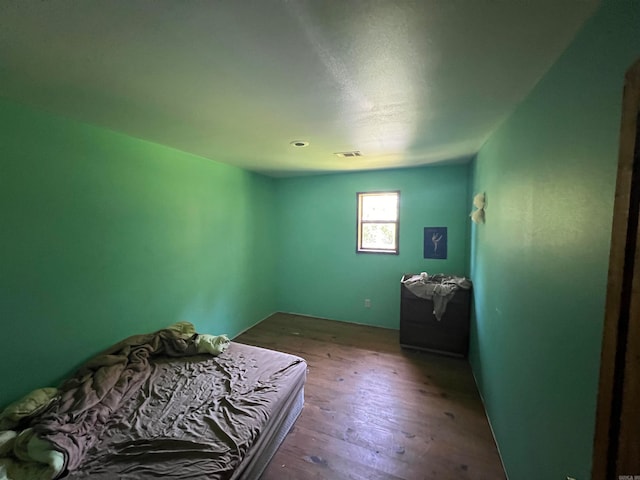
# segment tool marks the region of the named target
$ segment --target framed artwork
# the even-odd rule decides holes
[[[447,259],[447,227],[424,227],[424,259]]]

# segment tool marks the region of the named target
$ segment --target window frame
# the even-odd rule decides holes
[[[385,190],[383,191],[368,191],[356,193],[356,254],[376,254],[399,255],[399,241],[400,219],[400,190]],[[396,221],[388,220],[362,220],[362,199],[366,196],[385,195],[388,194],[394,194],[397,196]],[[362,247],[362,226],[367,223],[384,224],[395,224],[395,249],[374,249]]]

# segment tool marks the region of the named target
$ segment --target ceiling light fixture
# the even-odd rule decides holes
[[[290,145],[297,148],[307,147],[309,144],[309,142],[307,141],[303,141],[298,140],[290,142]]]

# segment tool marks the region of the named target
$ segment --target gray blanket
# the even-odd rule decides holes
[[[110,417],[99,439],[87,453],[81,465],[69,474],[69,480],[133,480],[162,478],[224,480],[243,478],[244,460],[263,436],[269,431],[270,420],[276,418],[305,379],[306,363],[299,357],[232,342],[228,350],[216,357],[202,355],[176,359],[159,356],[151,359],[151,373],[138,391],[123,403]]]
[[[21,478],[36,479],[67,478],[75,480],[95,480],[168,478],[226,480],[240,478],[251,463],[244,460],[254,458],[273,429],[278,429],[278,419],[285,418],[292,399],[302,391],[306,374],[306,362],[295,356],[235,343],[217,356],[197,353],[205,337],[172,330],[162,330],[152,334],[130,337],[91,359],[60,387],[60,395],[47,410],[31,418],[27,426],[37,434],[30,438],[41,443],[47,452],[50,446],[64,457],[64,466],[51,472],[46,459],[33,458],[41,463],[16,464],[14,458],[6,464]]]
[[[34,421],[33,428],[41,438],[51,443],[55,449],[63,453],[65,458],[65,470],[71,471],[77,468],[83,460],[87,451],[94,445],[112,414],[128,397],[137,392],[151,373],[149,358],[157,355],[174,356],[197,355],[196,335],[186,339],[173,330],[161,330],[154,333],[130,337],[122,341],[85,363],[74,376],[67,380],[60,388],[61,396],[48,410]]]

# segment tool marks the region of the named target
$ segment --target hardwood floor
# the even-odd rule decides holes
[[[303,412],[262,476],[262,480],[350,479],[375,480],[468,479],[476,480],[505,478],[495,444],[467,361],[432,354],[400,349],[398,331],[286,314],[275,314],[238,337],[234,341],[282,351],[303,357],[309,365]]]

